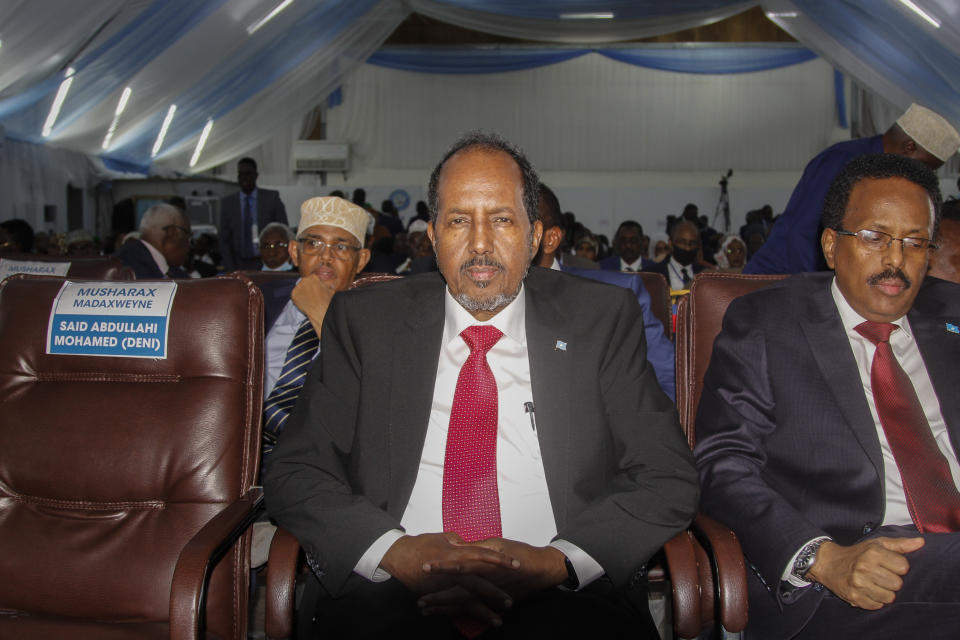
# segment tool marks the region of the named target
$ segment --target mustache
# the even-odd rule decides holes
[[[477,256],[461,264],[460,271],[462,272],[467,270],[468,268],[477,266],[492,267],[502,270],[504,269],[503,264],[488,256]]]
[[[874,275],[868,278],[867,283],[870,285],[877,285],[886,280],[895,279],[899,279],[903,282],[905,289],[909,289],[912,285],[911,281],[900,268],[888,268],[882,272]]]

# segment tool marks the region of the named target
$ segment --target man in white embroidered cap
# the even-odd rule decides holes
[[[334,294],[348,289],[356,274],[366,265],[370,255],[363,242],[368,218],[365,210],[343,199],[335,197],[314,197],[302,203],[299,230],[295,239],[287,248],[290,260],[299,270],[300,280],[282,280],[261,286],[264,294],[266,322],[264,404],[264,452],[268,453],[282,430],[318,351],[323,320]]]
[[[852,159],[865,154],[892,153],[919,161],[935,171],[960,148],[960,134],[951,123],[930,109],[913,103],[884,134],[839,142],[826,149],[809,162],[786,207],[774,225],[767,240],[745,265],[744,273],[769,274],[792,274],[826,269],[820,247],[820,217],[827,190],[842,168]]]
[[[264,475],[269,514],[299,539],[313,571],[301,607],[299,631],[305,637],[496,637],[658,637],[647,608],[645,564],[667,539],[687,526],[695,511],[698,491],[691,455],[682,436],[674,406],[660,388],[647,358],[641,310],[632,291],[529,265],[540,244],[539,179],[520,151],[497,136],[475,132],[458,141],[436,167],[429,182],[430,234],[440,270],[336,295],[324,321],[321,352]]]

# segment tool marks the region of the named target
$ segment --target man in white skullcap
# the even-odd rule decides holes
[[[837,143],[817,155],[806,167],[786,207],[774,225],[766,242],[750,259],[744,269],[744,273],[765,274],[788,274],[824,270],[826,266],[820,247],[820,221],[824,200],[829,186],[847,162],[861,155],[879,153],[892,153],[917,160],[936,171],[960,148],[960,133],[943,117],[923,106],[912,104],[896,122],[882,135]]]
[[[270,450],[270,441],[282,431],[286,417],[292,407],[304,378],[318,351],[322,322],[333,295],[348,288],[356,275],[368,262],[370,254],[363,244],[369,216],[364,209],[339,197],[313,197],[301,205],[301,216],[296,240],[288,245],[290,261],[299,269],[300,279],[274,287],[264,286],[267,333],[265,347],[264,415],[265,453]],[[271,309],[279,306],[278,302],[284,302],[279,315]]]

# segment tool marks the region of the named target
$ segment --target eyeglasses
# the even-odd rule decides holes
[[[918,252],[930,249],[937,249],[937,245],[927,238],[912,237],[896,238],[885,232],[867,229],[862,229],[856,232],[852,232],[844,230],[836,230],[837,235],[852,236],[857,237],[861,245],[871,251],[883,251],[890,247],[893,241],[900,241],[902,252]]]
[[[330,248],[336,258],[342,260],[346,260],[350,258],[353,252],[359,251],[360,247],[350,245],[343,242],[328,243],[321,239],[310,237],[298,238],[298,242],[302,245],[302,252],[307,255],[319,255],[323,253],[325,249]]]
[[[177,225],[168,225],[163,227],[163,229],[165,232],[171,229],[176,229],[183,233],[186,236],[191,236],[191,229]]]
[[[288,248],[289,243],[284,241],[284,242],[265,243],[261,245],[261,249],[266,249],[271,250],[279,248],[284,249]]]

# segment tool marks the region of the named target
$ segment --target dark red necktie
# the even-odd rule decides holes
[[[498,398],[496,382],[486,359],[487,351],[503,336],[502,332],[492,325],[477,325],[466,328],[460,335],[472,350],[459,374],[452,406],[446,445],[443,476],[442,511],[444,531],[456,532],[467,542],[502,536],[496,465],[496,448],[498,413]]]
[[[871,385],[879,418],[902,478],[908,509],[919,532],[942,533],[960,531],[960,495],[953,481],[947,460],[938,447],[912,383],[895,358],[888,340],[896,325],[889,323],[878,323],[867,321],[855,327],[859,333],[876,345],[871,371]]]

